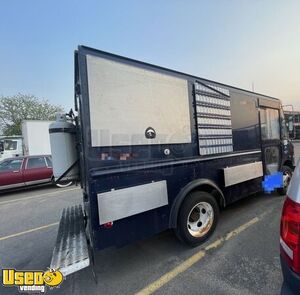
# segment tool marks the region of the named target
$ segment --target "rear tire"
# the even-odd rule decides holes
[[[73,181],[61,181],[58,183],[55,182],[55,179],[53,175],[51,180],[52,184],[60,188],[64,188],[69,186],[73,184],[75,182]]]
[[[177,227],[175,230],[176,236],[185,243],[190,246],[196,246],[202,243],[209,238],[214,231],[216,227],[219,217],[219,207],[215,198],[210,194],[206,192],[200,191],[196,191],[191,193],[186,197],[181,206],[179,212],[177,222]]]
[[[287,166],[283,166],[281,171],[283,174],[283,187],[278,189],[277,190],[280,195],[286,195],[288,187],[292,177],[293,172],[291,168]]]

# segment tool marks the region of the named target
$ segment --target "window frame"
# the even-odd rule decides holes
[[[280,109],[268,107],[261,107],[260,110],[260,122],[261,140],[264,141],[281,140],[282,134],[281,126],[281,122]],[[272,127],[275,125],[268,125],[272,121],[268,121],[267,116],[267,114],[268,110],[275,111],[277,114],[277,120],[276,120],[278,124],[276,124],[278,129],[278,137],[269,137],[269,130],[271,130],[271,135],[273,135],[273,133],[274,129]],[[265,122],[264,121],[265,127],[265,133],[261,132],[263,131],[262,125],[263,127],[262,115],[263,117],[262,112],[264,112],[264,116]]]
[[[280,150],[278,146],[279,145],[273,145],[265,147],[264,154],[265,167],[268,175],[273,174],[271,173],[277,172],[280,166],[280,161],[281,157]],[[272,164],[274,168],[275,163],[277,167],[276,168],[273,172],[272,170]],[[274,159],[271,158],[274,156]],[[274,160],[275,161],[270,161],[270,160]]]
[[[257,99],[247,94],[233,91],[231,93],[231,114],[232,128],[233,148],[233,152],[242,152],[255,150],[259,150],[261,147],[261,139],[260,126],[259,111],[257,105]],[[240,115],[247,111],[247,118]],[[241,142],[241,138],[246,139]],[[248,112],[250,108],[250,113]]]
[[[10,139],[5,139],[4,142],[3,147],[4,149],[2,150],[7,151],[17,151],[18,149],[18,142],[16,140]],[[7,149],[8,146],[5,145],[8,145],[8,142],[11,142],[14,148],[12,149]]]
[[[48,168],[53,168],[53,164],[51,156],[46,156],[44,157]],[[50,162],[51,165],[50,166],[48,162]]]
[[[45,157],[46,156],[36,156],[34,157],[28,157],[27,160],[25,170],[36,169],[40,169],[49,167],[47,165],[47,163]],[[30,159],[34,159],[36,158],[43,158],[44,160],[45,165],[44,167],[40,167],[28,168],[28,164]]]

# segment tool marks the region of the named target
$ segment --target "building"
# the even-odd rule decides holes
[[[290,136],[291,138],[300,139],[300,111],[284,111],[286,121],[289,122],[293,122],[294,130],[292,131],[290,131]]]

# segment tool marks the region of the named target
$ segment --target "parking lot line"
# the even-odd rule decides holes
[[[199,251],[195,254],[170,271],[161,276],[161,277],[138,292],[137,291],[136,295],[149,295],[153,293],[159,289],[179,275],[187,270],[204,257],[205,257],[207,251],[218,247],[222,245],[225,241],[229,240],[259,221],[259,217],[255,217],[246,223],[240,226],[214,242],[210,244],[203,249]]]
[[[12,238],[23,235],[29,233],[44,229],[54,226],[58,225],[59,223],[60,222],[56,222],[51,224],[46,225],[31,229],[21,232],[5,236],[1,237],[0,236],[0,241],[6,240]]]
[[[38,195],[27,197],[22,197],[12,200],[4,201],[0,202],[0,205],[2,205],[16,202],[21,201],[33,199],[42,197],[50,195],[59,193],[72,191],[74,190],[78,190],[81,188],[77,188],[77,187],[75,188],[68,189],[52,192],[46,193]]]

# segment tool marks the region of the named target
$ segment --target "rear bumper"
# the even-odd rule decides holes
[[[281,264],[282,271],[284,280],[282,285],[281,294],[282,295],[295,295],[299,294],[300,286],[300,276],[293,272],[282,257],[283,256],[280,256]]]

